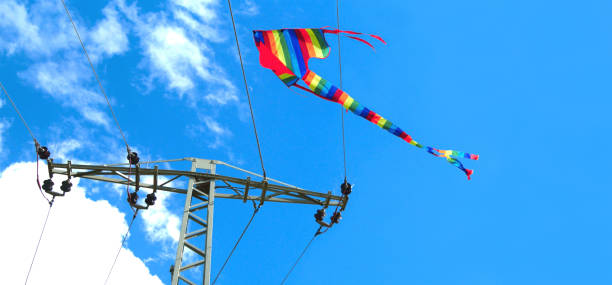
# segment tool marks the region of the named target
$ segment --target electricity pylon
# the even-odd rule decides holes
[[[214,200],[219,198],[234,199],[256,203],[274,202],[319,205],[324,207],[339,206],[343,211],[348,201],[348,196],[332,195],[330,190],[327,194],[302,189],[271,178],[265,178],[260,175],[220,161],[194,158],[180,159],[138,163],[134,168],[128,164],[102,165],[94,165],[72,164],[69,160],[66,164],[54,163],[52,159],[48,160],[49,175],[58,174],[76,178],[80,178],[133,186],[136,193],[143,188],[151,189],[152,193],[147,196],[146,206],[136,203],[137,198],[133,200],[132,206],[138,209],[146,209],[155,202],[155,191],[166,191],[185,195],[185,203],[176,257],[172,272],[172,285],[179,284],[179,280],[191,285],[199,284],[210,285],[210,279],[214,207]],[[142,168],[144,164],[173,163],[181,161],[191,162],[191,167],[189,171],[161,169],[156,165],[152,168]],[[193,271],[200,267],[204,275],[200,284],[186,278],[186,271]],[[218,175],[216,169],[218,165],[227,167],[228,172],[232,171],[247,176],[246,178]],[[197,259],[189,264],[184,264],[185,247],[194,253]],[[251,176],[257,177],[262,180],[251,180]],[[186,179],[188,179],[186,187],[181,187]],[[160,178],[168,179],[159,184]],[[143,180],[152,181],[144,184]]]

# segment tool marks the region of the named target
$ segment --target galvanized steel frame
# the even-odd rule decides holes
[[[151,189],[155,191],[164,191],[182,194],[186,196],[176,257],[172,272],[172,285],[179,284],[179,279],[188,284],[198,284],[188,279],[182,272],[202,267],[203,276],[201,284],[210,285],[210,275],[214,206],[214,199],[218,198],[235,199],[263,203],[267,201],[272,202],[306,204],[325,206],[340,206],[343,210],[348,201],[341,196],[332,195],[331,191],[323,193],[307,190],[270,178],[264,179],[261,175],[240,168],[221,161],[193,158],[178,159],[147,162],[141,162],[137,168],[131,168],[128,164],[98,165],[72,164],[69,160],[66,164],[54,163],[52,159],[48,159],[49,174],[70,175],[74,178],[81,178],[124,185],[130,185],[138,189]],[[141,168],[142,165],[186,161],[192,162],[190,171],[152,168]],[[239,172],[261,178],[261,181],[251,180],[251,177],[241,178],[216,174],[217,165],[229,167]],[[198,261],[183,265],[184,251],[186,247],[197,255]],[[171,185],[170,183],[181,178],[188,178],[188,184],[186,188]],[[205,240],[202,248],[190,242],[191,239],[197,239],[205,235]],[[143,177],[153,176],[153,184],[142,182]],[[165,177],[170,179],[158,185],[159,177]],[[145,209],[149,206],[135,205],[138,209]],[[205,212],[206,216],[205,220],[200,216]],[[190,226],[193,230],[189,232]]]

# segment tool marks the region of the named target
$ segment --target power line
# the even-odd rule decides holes
[[[33,258],[32,258],[30,266],[26,277],[25,284],[27,284],[36,256],[44,233],[46,228],[47,223],[53,204],[54,198],[49,203],[49,207],[47,215],[44,222],[43,226],[35,251]]]
[[[32,131],[31,130],[23,117],[17,107],[8,93],[1,82],[0,81],[0,86],[2,89],[6,97],[8,98],[12,105],[14,109],[17,113],[24,125],[27,129],[35,143],[35,144],[39,144],[38,143]]]
[[[264,165],[258,134],[254,117],[254,114],[251,101],[243,62],[241,54],[239,42],[237,34],[236,29],[233,13],[231,5],[231,0],[227,0],[232,22],[234,35],[235,35],[236,44],[238,52],[242,73],[250,111],[253,127],[258,149],[259,156],[263,173],[264,179],[267,177]]]
[[[347,175],[346,152],[345,134],[344,121],[344,110],[341,106],[341,115],[342,137],[343,154],[344,170],[344,174],[345,182],[347,179]],[[337,33],[338,45],[338,55],[339,69],[340,89],[343,89],[342,76],[341,52],[341,42],[340,33]],[[337,25],[337,29],[340,30],[339,13],[339,0],[336,0],[336,7]]]
[[[108,284],[107,283],[111,275],[120,253],[129,234],[131,228],[137,215],[138,211],[138,208],[134,213],[134,214],[126,232],[123,238],[121,245],[118,250],[112,265],[107,276],[104,284]]]
[[[214,285],[221,274],[232,255],[236,249],[239,243],[243,237],[249,227],[255,216],[258,212],[260,208],[261,204],[255,208],[253,213],[249,221],[239,237],[231,251],[224,263],[220,269],[212,283]]]
[[[37,160],[36,158],[37,163],[36,174],[37,179],[36,180],[39,190],[42,196],[47,202],[51,204],[52,203],[44,194],[41,188],[39,179],[38,166],[39,159],[38,149],[40,145],[39,144],[33,133],[14,102],[10,96],[1,82],[0,83],[0,87],[7,98],[8,98],[19,117],[31,136],[34,142],[37,154]]]
[[[283,285],[286,281],[294,269],[297,265],[308,249],[317,236],[321,233],[320,230],[323,227],[319,227],[319,228],[303,250],[290,269],[283,279],[280,284]]]
[[[108,97],[104,89],[92,62],[89,56],[82,40],[74,22],[64,0],[61,1],[70,20],[74,30],[78,38],[81,45],[83,51],[86,56],[90,66],[94,74],[100,89],[106,100],[108,106],[113,117],[117,127],[122,137],[127,149],[128,153],[131,153],[130,149],[125,136],[120,126],[117,118],[113,110]]]

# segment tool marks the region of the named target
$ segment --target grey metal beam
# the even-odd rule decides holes
[[[50,173],[65,175],[103,182],[134,186],[141,189],[153,189],[186,195],[177,251],[172,277],[172,285],[177,285],[181,280],[188,284],[197,284],[184,276],[184,271],[198,267],[203,266],[203,272],[202,284],[209,285],[211,277],[211,260],[214,208],[214,202],[215,198],[232,199],[245,201],[273,202],[328,206],[340,206],[344,209],[348,200],[342,196],[332,195],[330,191],[326,193],[312,191],[304,189],[270,178],[263,179],[259,174],[242,169],[220,161],[190,158],[160,161],[150,163],[185,161],[191,161],[191,169],[187,171],[168,169],[161,169],[155,164],[153,169],[138,167],[136,178],[132,179],[130,175],[135,175],[136,170],[124,164],[106,165],[60,164],[48,159],[48,165]],[[242,178],[216,174],[217,165],[226,166],[250,175],[262,178],[262,181],[253,181],[250,176]],[[183,261],[185,247],[204,258],[183,266]],[[180,178],[188,179],[187,187],[180,183],[166,186],[171,182]],[[153,184],[140,182],[148,176],[152,176]],[[160,184],[158,183],[160,177],[173,177]],[[216,181],[221,181],[223,185],[216,186]],[[187,233],[188,228],[193,231]]]
[[[187,171],[169,170],[159,169],[158,174],[162,176],[175,176],[180,175],[193,178],[216,180],[223,180],[237,184],[246,185],[248,180],[234,177],[213,174]],[[278,190],[289,191],[315,197],[327,198],[328,194],[307,190],[300,188],[268,183],[250,180],[248,182],[251,188],[255,187],[261,189],[266,187],[270,190]],[[111,173],[99,175],[113,175],[112,171],[116,171],[124,174],[130,172],[130,169],[125,167],[117,167],[94,165],[77,165],[73,164],[72,167],[73,171],[80,170],[103,170],[110,171]],[[140,176],[154,175],[154,169],[140,168]],[[53,173],[66,174],[55,170],[57,168],[66,170],[67,164],[57,164],[53,163]],[[343,197],[333,195],[332,199],[337,200],[341,200]],[[73,176],[77,177],[79,172],[74,172]],[[272,178],[267,180],[272,181]]]

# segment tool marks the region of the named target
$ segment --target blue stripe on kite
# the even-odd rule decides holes
[[[397,126],[393,124],[391,124],[387,130],[389,132],[393,134],[395,134],[396,130],[397,130]]]
[[[336,86],[332,86],[327,93],[323,94],[322,95],[327,98],[330,99],[334,98],[333,97],[333,96],[338,89]]]
[[[298,77],[303,77],[306,73],[306,67],[304,63],[304,60],[302,56],[302,52],[296,35],[294,30],[285,30],[284,33],[286,33],[285,39],[287,40],[288,46],[290,49],[291,59],[294,64],[293,66],[299,68],[300,73]],[[299,70],[294,70],[295,72]]]
[[[263,33],[259,31],[254,31],[254,36],[256,43],[264,42]]]
[[[364,108],[363,105],[362,105],[358,103],[357,107],[352,111],[354,114],[359,115],[362,113]]]
[[[322,84],[323,84],[322,92],[323,96],[327,97],[329,92],[330,92],[331,88],[335,86],[329,82],[330,81],[324,80]]]
[[[368,108],[364,107],[364,108],[361,113],[362,114],[358,114],[362,117],[367,119],[367,117],[370,112],[370,110]]]
[[[397,136],[400,136],[401,134],[402,132],[403,134],[403,130],[402,130],[398,127],[397,126],[393,134]]]

